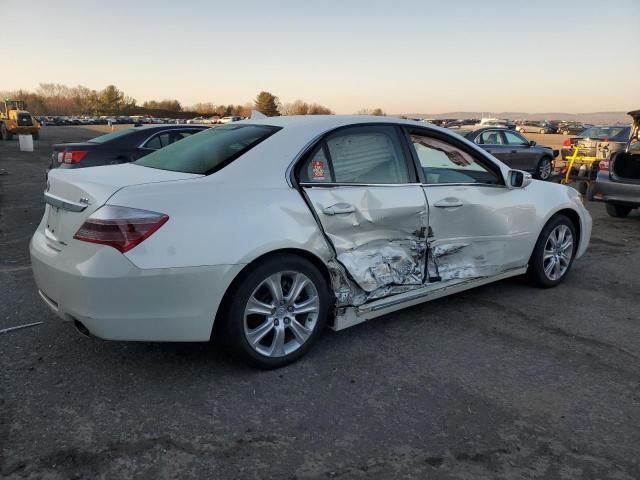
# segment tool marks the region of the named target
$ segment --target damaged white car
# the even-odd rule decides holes
[[[574,260],[586,251],[591,232],[591,219],[574,188],[532,180],[528,173],[512,170],[475,145],[438,127],[382,117],[310,116],[241,121],[199,133],[130,164],[50,172],[45,193],[46,212],[30,244],[34,276],[42,299],[63,319],[73,322],[82,332],[111,340],[166,341],[208,341],[214,334],[252,363],[267,368],[285,365],[306,353],[326,325],[337,330],[413,305],[501,279],[526,273],[537,286],[552,287],[565,280]]]

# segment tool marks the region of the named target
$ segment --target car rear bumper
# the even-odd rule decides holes
[[[640,184],[616,182],[612,181],[607,171],[599,171],[593,189],[593,195],[592,197],[594,201],[601,201],[607,203],[612,203],[634,207],[640,207]]]
[[[573,155],[576,146],[580,147],[579,154],[581,156],[589,156],[596,157],[596,148],[594,147],[585,148],[578,145],[575,146],[567,147],[562,147],[560,151],[563,160],[565,160],[569,157]]]
[[[39,229],[31,239],[30,248],[33,274],[41,296],[47,305],[64,321],[79,321],[96,337],[112,340],[155,341],[207,341],[210,337],[215,316],[225,291],[233,278],[241,269],[243,265],[226,265],[157,269],[139,269],[114,248],[75,241],[60,252],[48,246],[43,232]]]

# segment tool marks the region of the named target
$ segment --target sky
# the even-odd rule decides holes
[[[184,105],[201,102],[244,104],[265,89],[286,102],[299,99],[322,104],[339,113],[353,113],[362,109],[382,108],[387,113],[435,113],[459,111],[564,112],[626,111],[640,108],[640,0],[595,1],[591,0],[385,0],[268,0],[203,1],[189,0],[84,1],[67,0],[0,0],[0,16],[3,20],[0,90],[35,89],[41,82],[83,85],[98,90],[112,83],[140,102],[176,98]]]

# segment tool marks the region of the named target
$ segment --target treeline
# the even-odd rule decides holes
[[[289,103],[281,103],[278,97],[269,92],[260,92],[254,100],[241,105],[226,104],[215,104],[211,102],[201,102],[184,108],[178,100],[170,99],[145,101],[139,106],[135,99],[111,84],[101,90],[94,90],[81,85],[74,87],[53,83],[41,83],[35,91],[20,90],[0,92],[1,98],[21,99],[25,101],[30,112],[35,115],[50,115],[63,116],[86,115],[149,115],[159,117],[188,118],[196,116],[234,116],[249,117],[252,110],[256,110],[268,116],[334,114],[329,108],[316,103],[299,100]]]

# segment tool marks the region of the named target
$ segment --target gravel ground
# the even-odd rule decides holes
[[[336,333],[327,331],[309,355],[290,367],[268,372],[252,370],[228,358],[216,344],[117,343],[82,337],[54,317],[38,297],[29,266],[28,241],[43,212],[42,191],[52,142],[88,139],[104,127],[45,127],[35,153],[20,153],[16,142],[0,142],[0,188],[0,328],[38,321],[44,325],[0,335],[0,476],[8,478],[253,478],[304,479],[308,478],[559,479],[640,479],[640,308],[638,303],[640,260],[640,213],[621,220],[608,217],[600,204],[589,204],[595,222],[591,247],[562,286],[548,291],[532,288],[519,279],[505,281],[415,307]],[[542,139],[537,141],[557,146],[563,139],[549,134]]]

